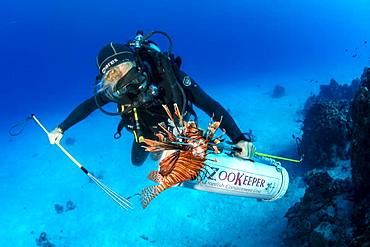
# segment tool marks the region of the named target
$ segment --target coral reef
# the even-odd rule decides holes
[[[361,82],[361,80],[357,78],[353,80],[352,79],[351,85],[346,84],[342,85],[339,85],[337,81],[333,79],[331,79],[329,85],[320,85],[320,91],[318,95],[313,95],[309,97],[306,101],[304,108],[305,112],[307,112],[313,104],[321,102],[335,101],[338,100],[346,101],[350,101],[353,99],[356,92]]]
[[[347,199],[351,197],[352,185],[350,179],[334,179],[326,172],[312,170],[307,176],[307,181],[308,187],[302,200],[288,210],[285,216],[288,218],[288,225],[283,238],[285,246],[347,246],[350,241],[352,236],[351,227],[350,214],[353,202]]]
[[[305,117],[303,123],[303,127],[302,146],[305,157],[305,165],[309,167],[331,167],[335,165],[336,159],[345,160],[350,158],[350,145],[352,129],[352,121],[350,111],[353,98],[361,82],[360,79],[357,78],[352,81],[351,85],[340,85],[332,78],[329,85],[321,85],[319,94],[310,96],[306,101],[304,109]]]
[[[349,101],[330,101],[326,102],[318,102],[312,105],[306,114],[303,124],[302,148],[305,156],[304,159],[305,165],[312,167],[330,167],[335,165],[336,159],[344,160],[349,159],[350,155],[351,118],[350,115],[350,105]]]
[[[351,137],[351,148],[350,152],[352,169],[350,178],[340,179],[334,179],[328,172],[315,170],[308,173],[307,178],[308,187],[302,200],[290,208],[286,214],[288,225],[284,235],[284,243],[288,246],[370,246],[370,182],[369,178],[370,174],[370,95],[369,91],[370,83],[370,69],[366,69],[361,78],[361,86],[356,93],[351,109],[347,105],[349,100],[336,101],[330,100],[317,102],[311,105],[306,117],[310,119],[305,125],[306,145],[317,145],[312,148],[324,149],[323,155],[316,156],[309,152],[310,162],[314,162],[315,158],[324,162],[330,159],[332,164],[337,166],[331,174],[338,175],[338,171],[345,172],[349,169],[338,169],[343,162],[334,161],[334,157],[347,158],[348,153],[345,145]],[[337,142],[331,142],[332,136]],[[353,121],[350,126],[350,116]],[[330,133],[330,139],[325,138]],[[338,153],[338,148],[344,149]],[[329,125],[325,130],[325,123]],[[325,145],[331,149],[325,149]]]

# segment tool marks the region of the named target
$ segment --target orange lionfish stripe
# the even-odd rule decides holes
[[[158,124],[163,131],[163,133],[156,133],[160,140],[156,141],[148,139],[144,139],[145,147],[146,150],[152,152],[170,150],[175,151],[160,161],[159,167],[159,171],[151,171],[148,178],[160,184],[153,186],[149,186],[143,189],[141,193],[141,198],[142,206],[146,208],[150,201],[163,191],[182,182],[195,179],[201,174],[206,174],[205,167],[206,155],[208,144],[212,139],[216,131],[220,125],[220,121],[214,123],[212,116],[205,138],[202,134],[202,132],[194,122],[186,122],[181,115],[176,103],[174,106],[176,116],[180,126],[176,126],[176,121],[174,117],[167,106],[163,106],[174,126],[167,127],[164,123]],[[213,151],[219,151],[214,146]],[[215,143],[219,142],[216,138]]]

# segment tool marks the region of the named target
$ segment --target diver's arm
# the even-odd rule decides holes
[[[205,112],[210,116],[214,114],[216,121],[222,117],[223,117],[220,127],[225,129],[228,136],[229,136],[233,143],[237,143],[240,141],[252,141],[243,134],[230,114],[215,100],[211,97],[203,90],[199,86],[196,82],[184,73],[185,72],[179,71],[182,79],[180,82],[181,85],[187,93],[187,95],[194,104],[199,108]]]
[[[75,108],[62,123],[58,125],[58,128],[63,132],[64,132],[72,126],[77,123],[84,119],[94,111],[99,108],[98,107],[95,101],[95,96],[92,97],[86,100]],[[103,92],[99,92],[96,96],[97,103],[101,106],[102,106],[112,101],[106,96],[107,95]]]

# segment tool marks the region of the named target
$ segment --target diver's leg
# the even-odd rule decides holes
[[[145,151],[146,150],[142,147],[140,146],[143,144],[138,143],[134,140],[132,145],[131,154],[131,161],[133,165],[137,166],[141,166],[144,162],[148,156],[149,152]]]

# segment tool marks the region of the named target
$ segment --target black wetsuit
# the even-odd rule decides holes
[[[237,143],[241,140],[251,141],[246,137],[244,136],[229,113],[216,101],[203,91],[195,81],[189,77],[186,73],[179,71],[178,81],[186,95],[186,108],[191,110],[193,104],[205,112],[211,117],[214,113],[215,121],[223,117],[221,127],[226,130],[226,134],[229,136],[233,143]],[[149,138],[155,138],[154,133],[158,127],[158,122],[167,122],[168,117],[163,108],[160,104],[147,107],[139,107],[137,108],[141,130],[144,137]],[[90,114],[98,108],[98,107],[93,96],[82,103],[73,110],[70,114],[59,126],[63,132],[78,122],[86,118]],[[141,146],[142,144],[134,141],[132,146],[131,157],[132,163],[135,165],[141,165],[146,160],[148,153]],[[97,94],[96,100],[101,107],[110,102],[118,102],[109,97],[108,97],[106,93],[102,92]],[[125,128],[129,130],[133,130],[134,122],[132,114],[123,114],[122,119]]]

